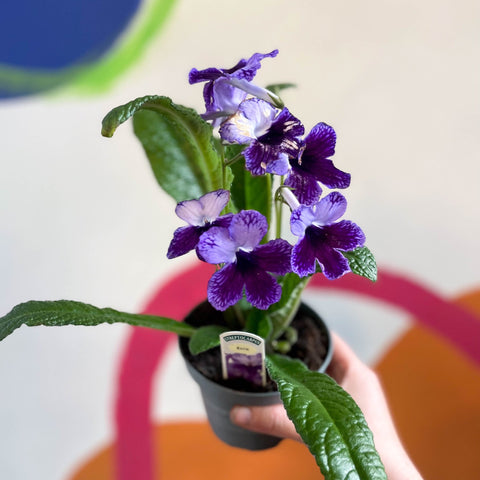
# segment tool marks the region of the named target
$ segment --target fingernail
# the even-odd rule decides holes
[[[231,412],[231,418],[233,422],[234,423],[240,425],[246,425],[250,422],[251,416],[251,412],[249,408],[243,407],[234,407]]]

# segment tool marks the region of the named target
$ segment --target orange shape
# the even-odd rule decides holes
[[[386,354],[377,368],[386,392],[393,416],[400,435],[412,459],[426,479],[478,478],[479,472],[478,464],[480,431],[480,370],[465,356],[451,346],[448,341],[433,334],[423,327],[417,325],[408,331]],[[478,314],[480,320],[480,291],[461,298],[458,303]]]

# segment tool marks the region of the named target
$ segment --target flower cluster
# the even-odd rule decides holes
[[[206,107],[203,118],[217,128],[222,143],[243,145],[242,154],[245,160],[245,168],[253,175],[275,175],[281,177],[281,194],[291,210],[290,230],[298,239],[294,246],[280,237],[261,244],[269,228],[266,217],[254,210],[243,210],[238,213],[221,215],[230,200],[230,191],[222,189],[207,193],[198,199],[183,201],[177,205],[176,214],[189,225],[175,231],[167,256],[173,258],[195,249],[198,257],[203,261],[221,266],[210,279],[208,287],[208,299],[216,309],[223,310],[238,302],[245,292],[246,298],[255,308],[266,309],[280,299],[281,289],[276,277],[292,272],[302,277],[315,273],[318,265],[327,279],[335,279],[350,271],[349,263],[342,253],[364,246],[365,237],[361,229],[353,222],[341,219],[345,212],[347,204],[345,197],[335,190],[323,196],[323,187],[330,189],[344,189],[350,185],[350,175],[336,168],[331,159],[335,152],[336,134],[332,127],[322,122],[315,125],[305,137],[305,127],[282,103],[277,95],[252,83],[263,59],[277,56],[278,50],[265,54],[256,53],[248,59],[243,59],[230,69],[209,68],[204,70],[191,69],[188,80],[191,84],[205,82],[203,93]]]

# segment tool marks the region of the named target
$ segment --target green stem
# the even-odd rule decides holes
[[[282,218],[283,202],[281,201],[275,200],[275,204],[276,224],[276,237],[274,238],[280,238],[281,236]],[[280,186],[283,186],[284,181],[284,177],[282,176],[280,180]]]

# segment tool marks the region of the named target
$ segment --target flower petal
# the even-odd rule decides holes
[[[297,244],[293,247],[291,260],[292,266],[292,271],[297,274],[301,277],[311,274],[315,273],[316,254],[313,246],[309,239],[305,236],[297,242]]]
[[[198,243],[197,248],[198,253],[201,258],[208,263],[214,264],[227,263],[231,263],[235,261],[236,257],[235,253],[237,246],[230,236],[227,228],[217,227],[212,227],[206,232],[202,234]]]
[[[233,217],[229,229],[230,235],[237,247],[247,251],[253,250],[257,246],[268,231],[268,226],[266,218],[261,214],[254,210],[243,210],[234,216]]]
[[[314,218],[314,214],[313,207],[304,205],[301,205],[291,213],[290,223],[291,231],[295,236],[302,237],[304,236],[305,230],[308,226],[312,225]]]
[[[281,288],[277,281],[270,275],[260,268],[254,268],[245,273],[244,275],[246,298],[254,307],[264,310],[268,308],[271,305],[279,301],[281,297]]]
[[[365,241],[365,236],[360,227],[351,221],[344,220],[324,227],[322,227],[328,237],[328,245],[333,248],[337,248],[345,251],[349,251],[364,245]]]
[[[236,113],[230,117],[227,121],[223,123],[219,131],[221,138],[231,143],[239,143],[241,144],[248,143],[262,135],[270,128],[277,112],[273,107],[263,100],[253,98],[244,101],[240,104]]]
[[[313,223],[320,226],[328,225],[339,219],[346,212],[347,202],[344,196],[338,192],[332,192],[323,198],[313,207],[314,217]]]
[[[213,274],[208,283],[207,292],[209,301],[214,308],[218,310],[224,311],[230,306],[235,304],[242,298],[244,283],[243,277],[241,273],[237,271],[235,262],[224,267]]]
[[[347,188],[350,183],[351,175],[336,168],[333,163],[328,157],[334,155],[335,151],[336,134],[332,127],[324,123],[318,123],[305,138],[303,150],[297,159],[291,161],[293,169],[300,173],[311,175],[318,181],[330,188]]]
[[[322,190],[317,180],[313,176],[306,174],[302,174],[294,169],[292,169],[285,181],[285,185],[290,186],[292,189],[299,202],[305,205],[311,205],[317,202],[322,192]]]
[[[305,139],[306,149],[309,155],[316,157],[327,158],[334,155],[335,151],[336,137],[336,133],[332,127],[322,122],[320,122],[312,128],[312,129]]]
[[[192,226],[184,226],[186,227],[181,227],[175,230],[167,252],[167,258],[171,259],[185,254],[194,249],[197,245],[199,241],[200,236],[202,233],[202,229],[198,227]]]
[[[204,215],[210,222],[214,220],[219,216],[221,212],[226,206],[230,198],[230,192],[226,190],[220,189],[215,191],[210,192],[204,195],[199,199],[202,205],[203,209]]]
[[[290,259],[291,255],[292,247],[285,239],[274,239],[265,244],[260,245],[251,253],[252,261],[265,271],[280,275],[284,275],[291,271],[291,263]]]
[[[180,218],[191,225],[198,226],[202,226],[215,220],[228,203],[230,196],[229,191],[220,189],[206,194],[197,199],[188,200],[178,203],[175,212],[179,218]]]
[[[351,270],[350,269],[347,259],[339,252],[328,245],[323,243],[315,244],[315,254],[318,261],[322,268],[323,273],[328,279],[333,280],[338,278]]]

